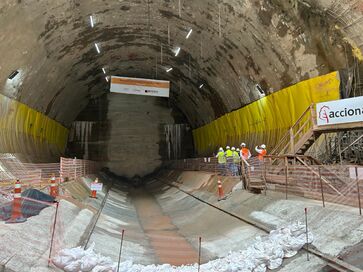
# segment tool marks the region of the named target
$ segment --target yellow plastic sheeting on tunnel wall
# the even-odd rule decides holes
[[[0,153],[20,153],[39,158],[48,158],[58,156],[64,152],[67,141],[68,133],[68,129],[45,115],[19,102],[2,95],[0,95]]]
[[[340,84],[338,71],[333,73],[303,81],[274,93],[237,110],[223,116],[202,127],[193,130],[193,137],[196,150],[199,155],[208,155],[216,151],[219,146],[225,147],[226,145],[239,146],[241,142],[245,142],[251,149],[255,146],[263,143],[267,145],[268,150],[275,146],[278,141],[297,120],[306,109],[313,103],[340,99],[339,88]]]

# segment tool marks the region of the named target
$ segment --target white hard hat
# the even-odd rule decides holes
[[[264,145],[263,143],[261,146],[262,149],[265,149],[266,147],[265,143]]]
[[[235,151],[236,150],[235,147],[232,147],[231,150]]]
[[[221,147],[220,146],[219,151],[223,151],[223,148]]]
[[[226,146],[226,149],[230,149],[230,146]]]
[[[237,147],[236,151],[240,151],[239,147],[238,149]]]
[[[245,143],[241,143],[241,146],[245,147],[247,145]]]

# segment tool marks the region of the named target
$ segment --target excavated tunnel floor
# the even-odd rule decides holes
[[[107,185],[98,195],[98,199],[89,198],[89,186],[95,177],[90,177],[67,183],[63,186],[64,193],[60,202],[59,223],[56,233],[57,239],[61,239],[61,246],[54,249],[56,254],[61,249],[95,244],[95,252],[111,258],[116,263],[118,259],[121,240],[121,231],[125,231],[121,260],[145,265],[169,263],[173,265],[194,264],[198,261],[199,237],[202,237],[201,256],[202,263],[225,257],[231,252],[243,250],[255,243],[257,237],[266,235],[268,230],[272,230],[297,221],[304,222],[304,207],[309,210],[309,227],[314,237],[311,246],[310,262],[306,260],[306,251],[302,250],[292,258],[286,258],[278,271],[290,272],[323,271],[332,271],[332,261],[335,256],[343,256],[341,261],[348,269],[340,267],[340,271],[359,271],[363,270],[362,253],[359,248],[362,242],[363,220],[356,208],[329,203],[323,208],[320,201],[313,200],[291,195],[286,201],[285,194],[267,190],[266,194],[254,194],[242,189],[237,177],[222,177],[224,191],[228,196],[226,200],[218,201],[216,176],[212,173],[199,171],[164,171],[149,180],[144,186],[136,188],[113,178],[98,177]],[[31,218],[23,224],[8,225],[2,224],[0,230],[0,271],[60,271],[46,266],[49,252],[49,237],[48,233],[54,218],[54,208],[47,208],[38,216]],[[9,248],[9,241],[13,241],[15,236],[18,242]],[[319,257],[314,252],[319,252],[330,259]],[[12,258],[16,255],[27,257],[21,258]],[[40,241],[35,244],[34,237]]]
[[[171,172],[153,179],[143,187],[132,188],[125,184],[116,184],[111,188],[104,207],[98,221],[90,238],[90,242],[96,242],[96,251],[117,261],[119,251],[121,230],[125,229],[125,237],[122,254],[122,261],[131,260],[135,263],[146,264],[161,264],[168,263],[173,265],[192,264],[198,261],[198,237],[202,236],[202,262],[226,256],[228,252],[243,250],[253,243],[258,235],[264,236],[266,232],[237,218],[244,218],[266,229],[273,229],[279,226],[298,220],[302,221],[304,207],[308,207],[312,214],[311,226],[315,239],[312,247],[330,256],[336,256],[344,248],[348,248],[362,239],[359,234],[363,226],[362,218],[356,215],[356,211],[348,207],[330,204],[327,209],[322,208],[319,202],[291,196],[289,200],[283,200],[283,194],[270,192],[266,195],[256,195],[240,190],[238,180],[234,178],[228,178],[224,180],[224,186],[229,196],[227,200],[219,202],[216,193],[215,177],[212,173],[194,172],[175,173]],[[327,266],[328,261],[312,255],[310,261],[306,262],[306,254],[304,250],[292,258],[286,259],[279,271],[335,271]],[[362,268],[362,264],[355,261],[352,265]],[[180,188],[173,187],[163,182],[170,182]],[[238,189],[232,192],[233,186]],[[233,217],[228,212],[238,216]],[[342,235],[343,232],[350,235]]]

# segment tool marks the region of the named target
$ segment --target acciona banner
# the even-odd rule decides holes
[[[358,97],[338,100],[327,102],[319,103],[316,105],[317,119],[317,125],[320,126],[336,124],[348,123],[357,122],[363,122],[363,96]]]
[[[116,93],[129,94],[149,96],[169,97],[170,85],[170,81],[156,80],[139,78],[121,77],[111,76],[111,82],[110,91]]]

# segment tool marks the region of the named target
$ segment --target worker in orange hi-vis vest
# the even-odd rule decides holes
[[[262,144],[259,149],[257,145],[255,148],[256,152],[259,154],[258,157],[258,158],[261,163],[262,161],[263,163],[264,157],[267,153],[267,152],[265,144]]]
[[[249,149],[247,148],[245,143],[241,143],[240,157],[244,159],[246,161],[251,157],[251,153]]]

